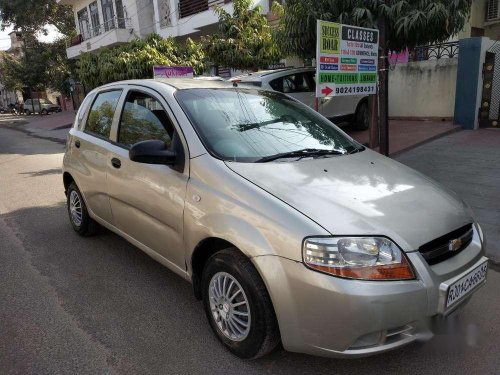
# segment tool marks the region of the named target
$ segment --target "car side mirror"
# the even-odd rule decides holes
[[[129,151],[129,156],[130,160],[135,162],[149,164],[153,164],[174,165],[176,160],[176,153],[167,149],[167,145],[163,141],[157,140],[148,140],[146,141],[138,142],[131,147]]]

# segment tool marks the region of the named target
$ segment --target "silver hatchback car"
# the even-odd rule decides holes
[[[94,90],[85,98],[69,135],[62,169],[70,222],[79,235],[93,235],[99,224],[121,236],[193,284],[195,297],[201,299],[210,325],[224,346],[241,358],[254,358],[270,352],[281,342],[286,350],[324,356],[356,357],[378,353],[432,337],[432,324],[460,308],[486,280],[488,261],[484,256],[485,245],[481,229],[462,200],[421,174],[363,147],[319,114],[294,99],[280,93],[225,82],[170,79],[116,82]]]

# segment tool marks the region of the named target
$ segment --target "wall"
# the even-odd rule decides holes
[[[390,91],[389,107],[391,117],[411,117],[434,118],[452,118],[454,111],[458,58],[444,59],[415,62],[411,62],[407,64],[398,64],[389,74]]]

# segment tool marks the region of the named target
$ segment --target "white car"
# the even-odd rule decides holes
[[[240,82],[246,85],[251,85],[284,93],[296,99],[312,108],[315,108],[316,72],[316,68],[285,68],[283,69],[262,71],[246,74],[231,78],[230,81],[235,82]],[[340,123],[348,120],[356,130],[366,130],[369,125],[368,102],[368,97],[361,95],[350,96],[332,97],[320,101],[319,112],[326,117]]]
[[[24,105],[24,112],[26,115],[30,115],[33,113],[48,114],[50,113],[61,112],[61,107],[58,105],[53,103],[47,99],[40,98],[42,99],[29,99],[25,100]]]

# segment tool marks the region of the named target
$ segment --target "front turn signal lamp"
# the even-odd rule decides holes
[[[415,274],[405,255],[394,242],[384,237],[319,237],[317,238],[305,238],[303,245],[303,261],[308,268],[335,276],[351,279],[379,281],[377,280],[408,280],[415,279]]]

